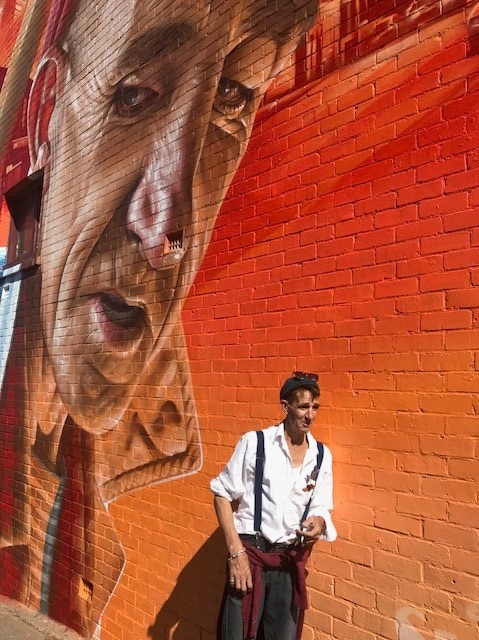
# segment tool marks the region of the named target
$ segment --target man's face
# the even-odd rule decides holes
[[[313,395],[311,391],[307,389],[298,389],[292,394],[288,400],[283,400],[282,405],[286,413],[285,424],[291,436],[298,436],[309,432],[316,418],[319,407],[319,399]]]
[[[139,377],[169,339],[178,321],[182,303],[197,272],[209,242],[216,216],[249,138],[256,110],[281,53],[274,40],[251,28],[251,9],[236,1],[139,0],[132,2],[102,0],[81,3],[64,44],[64,53],[58,56],[56,101],[48,132],[50,156],[47,168],[41,239],[42,289],[42,321],[46,346],[62,401],[79,426],[94,432],[113,428],[129,404]]]

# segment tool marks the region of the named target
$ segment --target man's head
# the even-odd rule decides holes
[[[285,380],[280,390],[280,399],[281,403],[290,401],[296,395],[298,390],[309,390],[315,399],[319,397],[320,393],[318,382],[318,375],[314,373],[307,373],[299,371],[294,371],[290,377]]]
[[[319,377],[315,374],[296,371],[283,384],[280,391],[280,402],[285,414],[284,425],[291,436],[299,436],[308,432],[314,423],[319,406],[319,400],[320,390],[317,381]]]
[[[129,405],[139,379],[167,343],[180,320],[181,307],[205,253],[220,206],[249,140],[257,108],[268,86],[313,21],[317,0],[100,0],[96,2],[76,1],[73,16],[56,18],[57,31],[44,54],[31,93],[29,113],[29,142],[33,169],[45,168],[45,185],[41,237],[42,292],[41,315],[45,347],[62,402],[79,426],[96,433],[113,428]]]

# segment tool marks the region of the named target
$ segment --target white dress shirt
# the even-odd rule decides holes
[[[333,486],[332,469],[332,456],[330,451],[325,445],[323,460],[318,477],[315,482],[313,472],[317,464],[317,442],[310,434],[307,435],[308,447],[301,467],[293,469],[292,461],[284,435],[284,423],[264,429],[265,451],[263,486],[261,534],[272,543],[293,542],[296,538],[296,532],[308,501],[312,497],[309,515],[322,516],[326,524],[325,534],[320,537],[331,542],[338,536],[329,512],[333,507],[332,490]],[[257,442],[257,435],[254,430],[242,436],[225,468],[209,485],[213,493],[230,501],[239,500],[238,509],[233,513],[235,527],[239,534],[254,534],[254,482]]]

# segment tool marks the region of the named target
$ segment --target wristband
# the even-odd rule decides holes
[[[227,559],[228,562],[230,562],[238,557],[242,554],[246,552],[246,550],[247,549],[243,548],[241,550],[234,554],[229,556]]]

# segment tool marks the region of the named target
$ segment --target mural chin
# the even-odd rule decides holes
[[[136,489],[167,480],[199,470],[202,460],[198,421],[183,332],[179,324],[174,328],[165,345],[155,356],[140,376],[127,410],[114,429],[101,435],[96,442],[99,465],[98,476],[101,496],[106,503]]]

